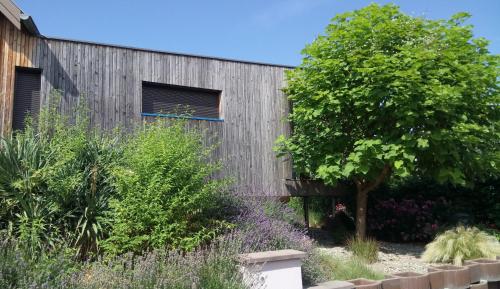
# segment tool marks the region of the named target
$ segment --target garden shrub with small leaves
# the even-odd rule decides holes
[[[225,179],[211,178],[220,168],[220,164],[207,161],[212,148],[203,147],[201,133],[186,130],[184,121],[175,121],[167,124],[159,120],[145,125],[129,138],[125,145],[121,163],[113,173],[116,183],[117,194],[110,203],[112,209],[110,215],[111,228],[110,236],[103,244],[108,253],[117,254],[128,252],[139,252],[154,248],[171,248],[191,250],[212,239],[231,227],[230,223],[224,220],[219,201],[224,194],[227,184]]]

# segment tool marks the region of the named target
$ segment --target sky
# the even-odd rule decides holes
[[[323,32],[325,27],[336,14],[361,8],[373,2],[383,4],[392,2],[401,7],[402,12],[415,16],[421,16],[432,19],[450,18],[454,14],[462,11],[469,12],[472,16],[468,23],[474,25],[475,36],[490,40],[490,52],[500,55],[500,0],[402,0],[398,1],[374,0],[224,0],[89,0],[82,1],[72,0],[14,0],[24,13],[31,15],[43,35],[160,50],[287,65],[298,65],[301,61],[301,50]]]

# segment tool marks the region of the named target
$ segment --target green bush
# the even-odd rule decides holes
[[[134,135],[130,137],[124,149],[124,159],[114,173],[116,181],[117,196],[111,202],[111,221],[112,225],[110,238],[105,241],[104,246],[110,254],[117,254],[130,251],[138,252],[153,248],[179,248],[185,250],[190,250],[212,239],[229,226],[222,216],[218,199],[223,195],[227,181],[209,177],[218,172],[220,165],[207,162],[211,149],[203,147],[201,134],[194,132],[186,132],[184,121],[175,121],[167,125],[159,120],[151,124],[146,125]]]
[[[369,238],[361,239],[354,237],[349,239],[347,243],[347,249],[352,252],[352,255],[369,263],[375,263],[378,259],[379,246],[377,240]]]
[[[435,262],[452,263],[460,266],[466,260],[478,258],[494,258],[500,254],[500,244],[495,237],[484,232],[475,227],[469,227],[459,226],[437,236],[434,241],[428,244],[425,251],[422,256],[422,259],[428,262]]]
[[[32,253],[47,245],[53,245],[57,236],[58,228],[54,225],[57,220],[56,216],[57,206],[47,189],[44,179],[44,170],[48,165],[51,159],[47,144],[40,140],[37,133],[28,125],[26,131],[0,139],[0,203],[1,207],[0,216],[0,229],[7,230],[10,236],[18,236],[26,250]]]
[[[1,140],[0,149],[0,203],[2,204],[0,229],[8,230],[11,236],[20,239],[19,244],[31,250],[33,256],[45,246],[53,247],[62,240],[77,248],[76,254],[85,259],[99,252],[99,242],[107,236],[105,216],[109,210],[108,205],[110,196],[114,194],[114,183],[111,172],[120,156],[120,147],[115,139],[95,129],[91,129],[84,103],[78,107],[76,120],[72,120],[60,115],[52,105],[42,111],[37,123],[27,122],[26,130],[16,132]]]
[[[54,112],[50,115],[52,126],[50,132],[42,130],[42,138],[48,138],[48,143],[51,149],[52,159],[45,171],[45,177],[48,189],[59,206],[61,225],[65,237],[77,250],[78,255],[82,258],[87,258],[100,252],[100,242],[108,236],[109,226],[106,220],[109,210],[109,200],[115,193],[114,180],[112,172],[121,157],[121,149],[117,136],[112,136],[95,129],[90,129],[90,123],[84,107],[79,109],[77,119],[75,123],[70,122]]]

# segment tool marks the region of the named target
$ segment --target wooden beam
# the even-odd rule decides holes
[[[342,196],[348,192],[348,187],[340,183],[334,187],[332,186],[326,185],[321,181],[315,180],[285,179],[285,186],[292,197],[293,196]]]
[[[303,199],[303,206],[304,216],[305,226],[308,232],[309,230],[309,198],[308,196],[304,196]]]

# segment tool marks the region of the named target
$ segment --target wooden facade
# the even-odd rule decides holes
[[[282,90],[285,84],[285,71],[291,67],[284,66],[148,50],[127,47],[44,37],[40,35],[32,21],[26,25],[16,25],[15,20],[9,19],[0,13],[0,134],[5,134],[12,129],[15,67],[38,68],[41,72],[40,108],[51,102],[57,90],[61,96],[59,108],[62,113],[69,115],[84,96],[89,106],[91,123],[95,126],[107,130],[117,127],[130,128],[146,119],[142,114],[142,90],[143,82],[164,84],[220,91],[220,117],[224,121],[189,120],[189,127],[205,131],[207,143],[218,142],[219,146],[214,153],[214,159],[223,161],[224,167],[223,174],[234,179],[235,189],[247,194],[280,196],[325,194],[323,188],[319,193],[316,185],[312,190],[291,180],[292,176],[291,161],[277,158],[273,148],[278,135],[290,133],[290,126],[284,121],[289,110],[289,103]]]
[[[290,162],[277,158],[272,148],[278,135],[288,133],[290,127],[283,121],[288,111],[288,102],[283,93],[285,66],[280,66],[178,54],[67,40],[47,38],[33,35],[16,27],[2,14],[0,20],[1,55],[0,62],[0,85],[1,89],[0,108],[0,130],[3,134],[12,128],[14,74],[16,67],[40,68],[41,72],[41,108],[48,103],[56,90],[61,92],[60,111],[69,114],[81,98],[85,97],[90,107],[92,124],[107,130],[118,126],[130,127],[144,119],[141,114],[142,82],[150,82],[217,90],[221,91],[220,111],[223,122],[191,120],[189,126],[203,129],[220,144],[214,157],[223,161],[225,174],[234,178],[237,189],[252,194],[288,195],[284,180],[291,177]]]

